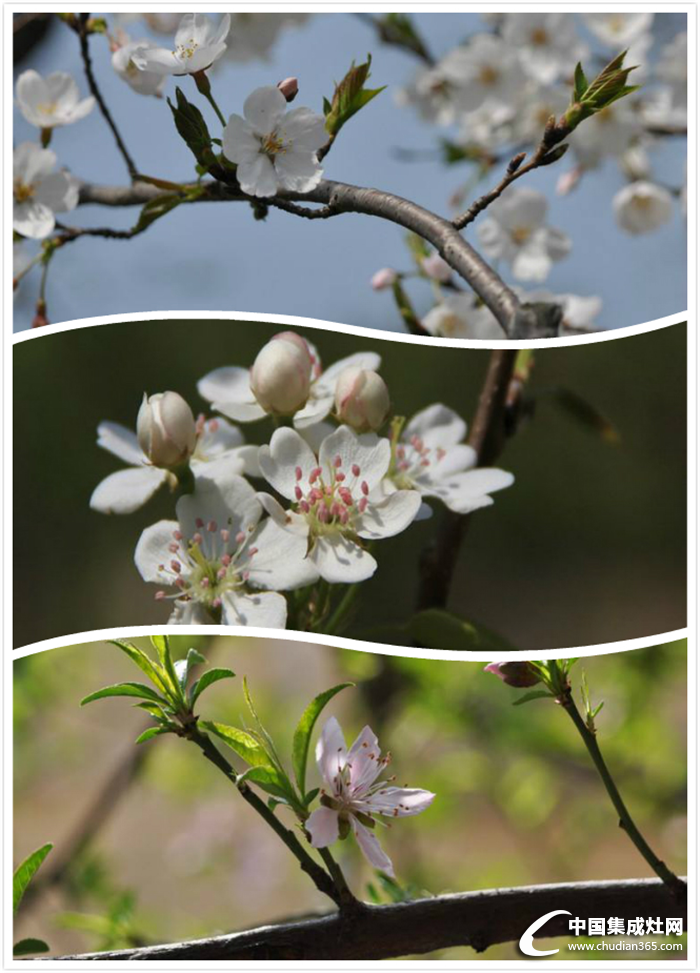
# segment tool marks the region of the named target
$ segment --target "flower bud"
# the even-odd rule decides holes
[[[266,412],[278,415],[292,415],[304,406],[309,396],[313,361],[306,341],[294,332],[283,332],[273,337],[261,350],[255,360],[250,373],[250,387],[257,401]]]
[[[386,289],[393,286],[398,276],[397,272],[390,268],[382,268],[375,273],[371,279],[371,285],[374,290],[378,291]]]
[[[338,377],[335,394],[335,407],[338,418],[358,432],[376,431],[380,429],[388,417],[390,409],[390,399],[387,387],[383,379],[374,371],[352,366],[343,370]]]
[[[149,396],[145,394],[137,418],[137,435],[140,447],[152,465],[163,468],[176,468],[186,463],[194,450],[197,436],[195,421],[189,405],[178,393],[168,391]]]
[[[432,279],[441,283],[446,283],[451,279],[452,273],[452,269],[438,253],[434,253],[429,256],[422,259],[421,264],[422,269],[427,276]]]
[[[299,90],[298,79],[294,77],[291,77],[277,83],[277,87],[284,96],[287,102],[290,103],[296,98]]]
[[[507,685],[519,688],[524,688],[531,687],[537,684],[541,681],[540,677],[528,662],[522,662],[515,661],[511,662],[495,662],[488,665],[483,670],[492,673],[503,681]]]

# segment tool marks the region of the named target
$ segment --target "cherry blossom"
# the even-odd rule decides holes
[[[559,12],[518,12],[505,15],[502,28],[503,40],[512,47],[512,52],[519,60],[526,73],[541,83],[549,84],[570,74],[572,65],[586,57],[586,48],[577,37],[574,21],[570,14]]]
[[[473,36],[462,46],[454,48],[438,63],[436,71],[452,86],[456,103],[462,111],[472,111],[486,103],[490,106],[511,104],[524,78],[517,59],[505,41],[496,35],[478,34]]]
[[[672,219],[673,211],[673,200],[669,191],[663,187],[646,181],[637,181],[624,187],[613,197],[613,208],[618,225],[628,233],[638,235],[655,230]]]
[[[316,748],[316,759],[319,772],[325,784],[321,792],[321,806],[312,813],[305,825],[313,847],[324,848],[345,837],[352,831],[364,856],[371,866],[393,877],[394,873],[393,864],[382,848],[374,832],[383,817],[395,819],[420,814],[430,806],[436,795],[424,789],[393,786],[392,781],[396,778],[378,779],[390,763],[391,754],[381,755],[376,734],[366,725],[348,751],[342,730],[337,720],[332,717],[326,721]]]
[[[66,172],[53,172],[57,159],[51,150],[42,148],[34,142],[23,142],[15,149],[13,156],[13,229],[23,236],[35,239],[42,239],[50,234],[55,226],[55,214],[73,210],[78,204],[79,194],[78,181]]]
[[[142,95],[160,97],[167,77],[160,72],[140,69],[134,59],[144,55],[156,46],[146,39],[132,40],[127,33],[120,31],[113,45],[112,66],[118,76],[128,84],[133,90]]]
[[[74,123],[86,117],[94,109],[95,99],[91,96],[81,100],[78,86],[70,74],[60,71],[51,74],[44,78],[35,70],[28,70],[19,75],[16,85],[17,104],[24,118],[31,124],[45,130]]]
[[[575,332],[579,331],[588,332],[595,329],[595,320],[602,310],[602,300],[597,296],[582,296],[568,293],[558,294],[542,289],[531,291],[526,291],[520,288],[513,288],[522,302],[533,303],[541,302],[557,304],[562,307],[563,316],[561,328]]]
[[[448,294],[424,316],[421,323],[430,334],[451,338],[468,338],[484,340],[500,339],[504,338],[504,332],[496,319],[485,305],[476,305],[473,297],[467,293]]]
[[[349,583],[365,580],[374,574],[378,564],[361,542],[391,537],[405,530],[416,517],[421,503],[420,494],[414,490],[399,490],[387,497],[373,498],[372,493],[388,471],[391,458],[390,442],[371,433],[359,437],[344,425],[322,440],[317,456],[308,443],[294,429],[282,428],[275,430],[269,445],[260,447],[258,459],[261,473],[278,493],[293,504],[287,511],[269,494],[258,494],[268,512],[282,528],[303,538],[308,546],[308,558],[322,578],[331,583]]]
[[[134,62],[140,70],[162,75],[172,75],[179,76],[198,73],[205,70],[224,54],[231,21],[230,14],[224,14],[217,25],[205,14],[191,13],[183,16],[175,36],[175,50],[170,50],[153,46],[134,52],[132,56]]]
[[[650,30],[655,15],[651,12],[640,12],[627,13],[615,12],[600,12],[583,14],[583,19],[587,27],[598,39],[608,47],[620,50],[628,49],[639,37]]]
[[[280,189],[307,193],[320,183],[323,172],[316,153],[328,140],[324,117],[302,106],[288,111],[286,98],[277,87],[267,86],[256,89],[248,97],[243,106],[244,117],[232,113],[223,133],[223,151],[226,158],[237,165],[237,177],[243,192],[260,197],[274,196]]]

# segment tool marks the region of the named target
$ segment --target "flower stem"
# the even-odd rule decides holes
[[[350,889],[340,866],[335,860],[332,854],[328,848],[320,848],[319,852],[331,875],[339,895],[339,905],[342,910],[350,910],[359,908],[361,904]]]
[[[685,899],[687,892],[687,885],[674,874],[652,850],[635,824],[623,800],[603,758],[594,731],[589,728],[580,713],[572,697],[570,689],[560,699],[561,704],[570,717],[583,741],[619,817],[619,824],[650,867],[677,899]]]
[[[285,827],[260,797],[244,782],[238,782],[238,776],[234,768],[219,751],[210,738],[195,727],[186,737],[199,747],[205,757],[235,785],[243,798],[266,822],[275,832],[300,863],[301,868],[313,881],[317,889],[327,895],[340,907],[346,900],[346,894],[334,875],[332,880],[328,873],[312,858],[292,831]],[[338,866],[333,862],[341,876]]]
[[[226,120],[223,114],[219,108],[213,96],[209,79],[204,71],[199,71],[192,75],[195,82],[200,93],[207,99],[214,110],[222,126],[226,127]]]
[[[345,621],[348,613],[352,607],[359,591],[359,584],[355,583],[347,586],[342,598],[337,606],[324,630],[324,634],[335,634]]]

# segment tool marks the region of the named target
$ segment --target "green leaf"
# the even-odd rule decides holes
[[[200,696],[208,687],[218,681],[229,678],[235,677],[235,673],[231,670],[226,668],[212,668],[204,673],[192,686],[190,692],[190,706],[193,707]]]
[[[208,170],[210,166],[215,165],[217,160],[211,148],[212,139],[203,116],[197,107],[188,101],[181,89],[176,87],[176,107],[168,98],[168,104],[172,112],[177,131],[193,153],[198,164]]]
[[[430,56],[425,44],[416,29],[411,19],[405,13],[395,12],[384,15],[376,21],[381,39],[386,43],[405,48],[427,61]]]
[[[305,794],[305,779],[311,735],[319,715],[330,700],[342,690],[354,684],[347,682],[335,686],[328,690],[316,696],[306,708],[294,732],[292,748],[292,763],[296,780],[301,795]]]
[[[136,664],[151,680],[161,692],[167,693],[167,681],[165,677],[165,673],[159,666],[154,663],[144,651],[129,643],[118,640],[110,640],[112,644],[118,647],[130,657]]]
[[[500,636],[483,626],[461,618],[447,611],[440,609],[428,609],[415,614],[408,623],[408,631],[414,641],[427,648],[461,651],[484,651],[493,652],[495,657],[514,650],[514,646]]]
[[[536,691],[528,692],[513,702],[513,706],[518,706],[540,698],[552,698],[552,694],[549,692],[538,690]]]
[[[197,664],[206,664],[206,660],[195,648],[190,648],[185,659],[175,661],[174,666],[177,676],[179,684],[183,692],[185,692],[191,671]]]
[[[47,843],[28,856],[18,867],[15,871],[13,877],[13,913],[16,913],[28,886],[43,862],[53,847],[53,843]]]
[[[579,61],[576,66],[574,78],[574,94],[576,101],[581,101],[587,88],[589,87],[589,83],[583,70],[581,63]]]
[[[166,635],[151,635],[150,640],[158,654],[161,665],[168,677],[171,687],[171,691],[170,695],[177,701],[184,704],[185,700],[184,694],[182,690],[179,677],[173,661],[170,648],[169,637]]]
[[[216,722],[200,721],[199,726],[219,737],[247,763],[252,767],[264,767],[276,773],[276,770],[264,748],[252,735],[241,729]]]
[[[147,729],[136,738],[135,744],[140,744],[148,741],[156,736],[172,732],[167,726],[158,726],[156,727],[151,727]]]
[[[134,228],[135,231],[142,231],[182,203],[184,198],[182,194],[178,193],[169,193],[158,196],[153,199],[148,201],[142,208],[137,222]]]
[[[351,117],[383,91],[384,87],[376,89],[365,89],[364,85],[370,76],[371,55],[368,55],[367,61],[359,65],[352,64],[350,69],[341,82],[336,84],[331,103],[324,99],[324,113],[326,117],[326,130],[333,139]]]
[[[45,941],[34,938],[26,938],[15,944],[13,948],[13,956],[23,956],[41,953],[45,953],[50,951],[50,947]]]
[[[126,682],[106,687],[84,697],[79,704],[82,706],[99,699],[110,697],[135,697],[145,699],[160,704],[165,704],[165,701],[159,695],[144,684],[133,682]]]

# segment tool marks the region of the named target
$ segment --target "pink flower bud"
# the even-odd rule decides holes
[[[169,469],[179,467],[188,461],[194,450],[197,436],[194,416],[188,404],[178,393],[167,391],[149,396],[145,394],[137,418],[137,435],[140,447],[153,466]]]
[[[281,91],[288,103],[292,102],[296,97],[298,93],[299,87],[297,78],[293,77],[284,79],[277,84],[277,88]]]
[[[277,335],[262,348],[254,362],[250,375],[250,387],[257,401],[266,412],[278,415],[292,415],[304,406],[309,396],[311,380],[312,360],[307,343],[298,335],[292,332],[284,332]]]
[[[384,268],[377,271],[371,278],[371,285],[374,290],[379,291],[392,287],[398,277],[398,275],[396,271],[390,268]]]
[[[451,279],[452,273],[452,269],[438,253],[434,253],[429,256],[421,259],[421,266],[424,272],[428,277],[441,283],[446,283]]]
[[[376,431],[380,429],[388,417],[390,409],[390,401],[388,389],[382,378],[374,371],[351,366],[343,370],[337,380],[335,396],[335,407],[338,418],[358,432]]]
[[[488,665],[483,670],[489,672],[495,675],[499,678],[507,685],[519,688],[524,688],[531,687],[537,684],[541,681],[540,677],[528,662],[523,662],[514,661],[510,662],[495,662]]]

